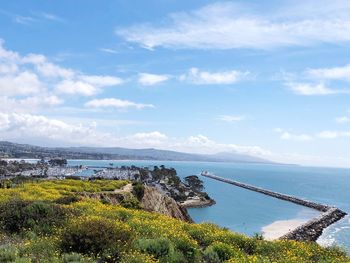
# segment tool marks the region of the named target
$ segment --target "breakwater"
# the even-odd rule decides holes
[[[200,174],[205,177],[240,187],[279,199],[314,209],[322,212],[322,214],[310,220],[304,224],[298,227],[279,238],[281,239],[285,239],[303,241],[316,241],[317,239],[322,233],[325,228],[343,218],[346,214],[345,212],[335,207],[306,200],[296,197],[268,190],[258,187],[221,177],[209,174]]]

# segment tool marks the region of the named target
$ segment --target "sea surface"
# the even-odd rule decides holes
[[[208,171],[218,176],[224,177],[267,189],[338,207],[350,214],[350,169],[321,168],[286,165],[254,164],[218,163],[200,162],[141,161],[113,161],[105,160],[101,161],[85,160],[70,160],[68,164],[73,165],[79,164],[97,166],[107,166],[112,162],[114,166],[131,165],[143,167],[163,164],[168,167],[174,167],[181,178],[190,175],[198,175],[203,171]],[[200,177],[204,182],[205,190],[217,203],[212,207],[188,209],[195,222],[212,222],[235,231],[251,235],[262,232],[263,227],[281,220],[307,220],[319,214],[317,211],[284,201],[280,200],[208,178]],[[322,245],[328,246],[333,245],[340,245],[350,252],[350,216],[346,217],[326,229],[318,241]]]

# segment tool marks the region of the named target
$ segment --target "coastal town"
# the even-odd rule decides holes
[[[99,167],[78,165],[74,166],[67,165],[67,160],[62,158],[55,158],[53,159],[42,159],[38,161],[27,162],[23,160],[0,160],[0,175],[2,180],[19,176],[31,178],[39,178],[47,180],[64,179],[89,180],[127,180],[133,182],[138,182],[142,184],[156,188],[161,193],[168,196],[176,201],[184,208],[209,206],[215,204],[214,200],[210,198],[206,192],[203,192],[204,186],[202,181],[195,175],[186,176],[182,182],[174,168],[167,168],[163,165],[159,166],[154,166],[153,168],[145,167],[127,166],[115,167],[111,165],[104,167]]]

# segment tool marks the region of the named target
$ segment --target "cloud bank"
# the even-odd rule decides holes
[[[320,0],[317,4],[323,8],[315,7],[314,1],[301,1],[285,2],[273,11],[267,12],[263,10],[256,12],[252,5],[241,5],[230,2],[217,2],[192,11],[171,14],[161,25],[139,24],[125,28],[116,29],[116,34],[123,37],[129,42],[133,42],[149,49],[160,47],[179,49],[234,49],[238,48],[261,49],[270,49],[278,47],[299,46],[309,46],[326,43],[331,44],[346,43],[350,42],[350,35],[344,32],[350,32],[350,5],[348,1],[331,1]]]

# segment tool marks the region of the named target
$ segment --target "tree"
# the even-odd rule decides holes
[[[7,166],[8,163],[6,162],[8,161],[2,160],[0,158],[0,166]]]
[[[54,159],[51,159],[48,161],[51,166],[66,166],[67,164],[67,160],[62,158],[58,158]]]
[[[194,191],[199,192],[203,191],[204,188],[203,181],[198,178],[199,177],[195,175],[191,175],[184,178],[186,184]]]

